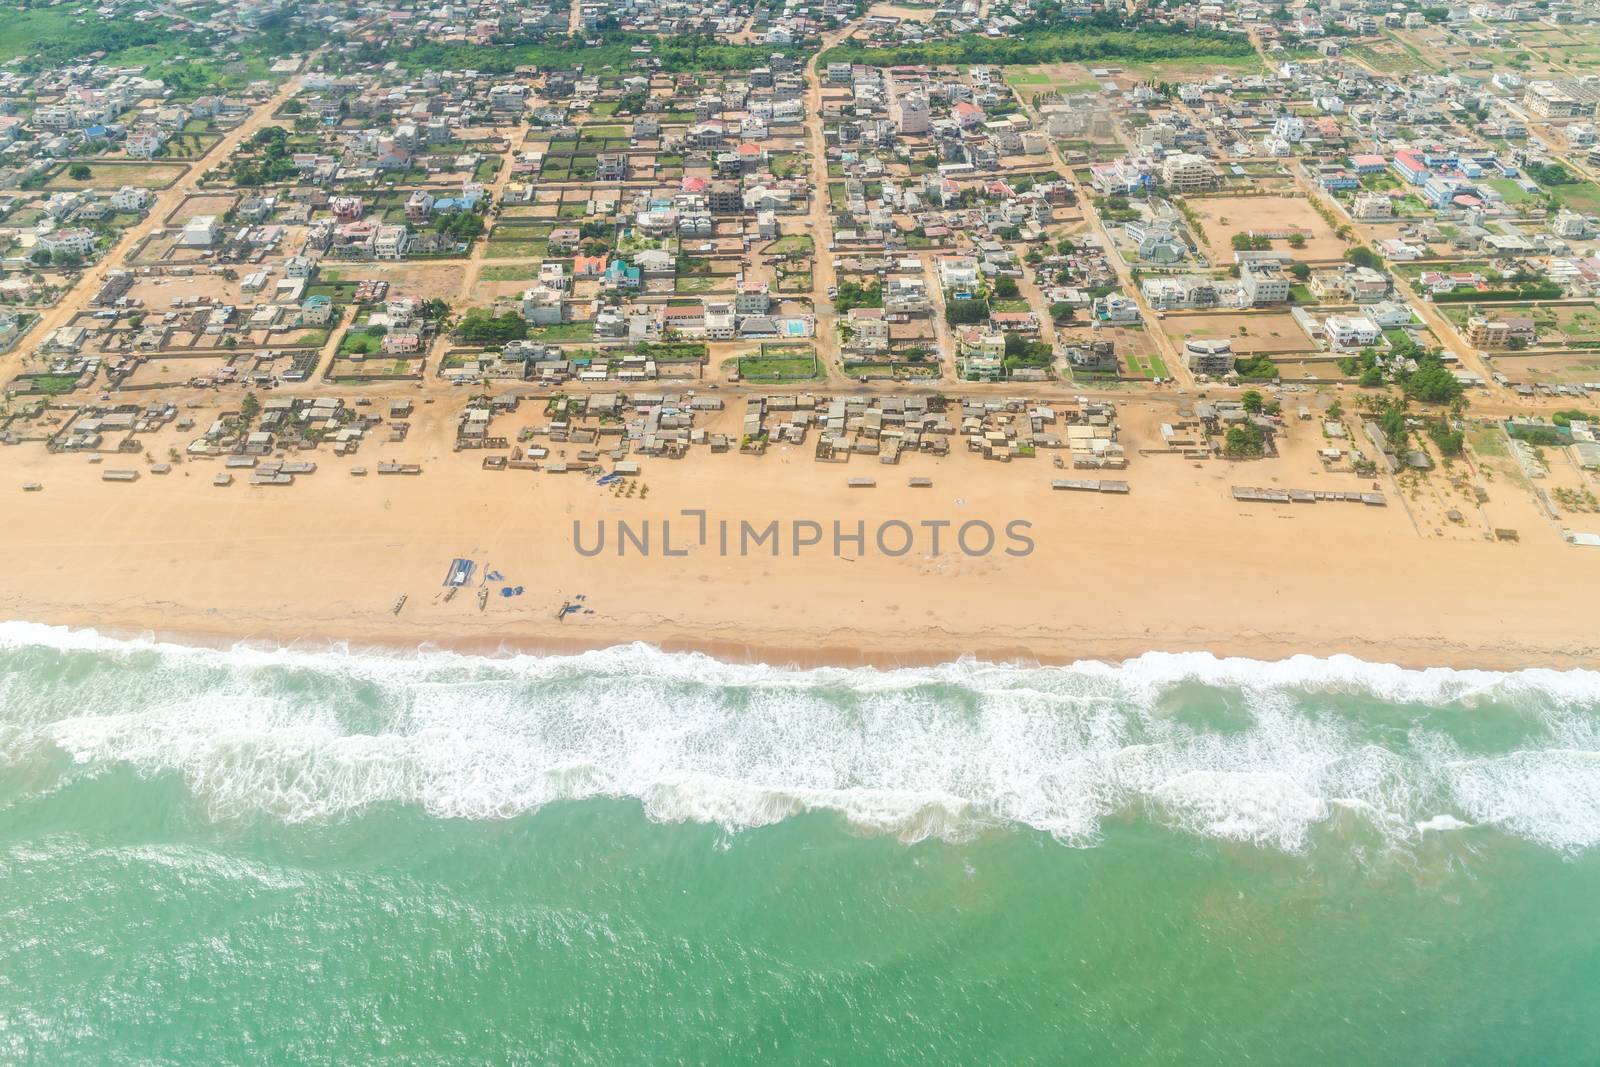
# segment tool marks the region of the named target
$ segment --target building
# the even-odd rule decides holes
[[[1491,319],[1481,316],[1474,316],[1467,321],[1467,339],[1473,346],[1484,349],[1503,348],[1507,346],[1510,335],[1509,326],[1503,320]]]
[[[1162,162],[1162,183],[1167,189],[1177,192],[1199,191],[1210,188],[1216,179],[1215,169],[1208,158],[1192,153],[1180,152],[1169,156]]]
[[[374,254],[378,259],[397,260],[404,258],[409,246],[410,235],[406,225],[386,225],[378,227],[374,242]]]
[[[215,244],[220,234],[220,229],[216,215],[199,215],[188,221],[183,228],[181,242],[183,246],[209,248]]]
[[[917,93],[909,93],[900,97],[896,104],[894,116],[898,132],[903,135],[919,135],[928,133],[930,122],[929,106],[927,98]]]
[[[1382,330],[1372,318],[1364,315],[1347,316],[1343,315],[1330,315],[1324,321],[1324,330],[1329,341],[1334,347],[1344,349],[1358,349],[1376,344],[1382,335]]]
[[[1144,298],[1155,311],[1216,307],[1219,302],[1219,294],[1210,279],[1202,276],[1156,276],[1143,279],[1141,288]]]
[[[527,288],[522,295],[521,312],[524,321],[532,324],[543,325],[559,323],[564,319],[564,294],[562,290],[540,285]]]
[[[53,254],[86,257],[94,250],[96,239],[93,231],[83,228],[68,228],[54,231],[43,235],[38,238],[37,246]]]
[[[1594,102],[1581,100],[1564,86],[1550,80],[1535,80],[1527,84],[1524,96],[1524,102],[1529,111],[1544,118],[1569,118],[1594,114]]]
[[[1407,149],[1396,153],[1392,166],[1397,175],[1410,184],[1419,186],[1425,184],[1429,176],[1430,172],[1419,152]]]
[[[414,191],[408,199],[405,206],[405,213],[408,221],[419,224],[428,220],[433,210],[435,199],[427,190],[418,189]]]
[[[149,189],[133,186],[123,186],[113,193],[109,199],[111,207],[118,212],[134,213],[142,211],[154,200],[154,195]]]
[[[301,308],[300,321],[303,326],[326,326],[332,321],[335,306],[332,301],[331,297],[323,295],[313,295],[305,300]]]
[[[941,286],[946,290],[961,293],[969,293],[976,290],[980,278],[975,258],[964,256],[942,256],[938,265]]]
[[[1189,371],[1193,374],[1201,374],[1213,377],[1221,377],[1233,372],[1236,356],[1232,348],[1231,339],[1204,339],[1194,338],[1185,341],[1183,351]]]
[[[1390,197],[1380,192],[1363,192],[1355,197],[1352,213],[1354,218],[1362,221],[1390,219],[1394,217],[1394,206]]]
[[[735,294],[734,309],[739,316],[769,313],[771,306],[771,298],[766,285],[746,285]]]
[[[129,158],[146,159],[155,157],[164,145],[166,138],[164,133],[156,129],[147,128],[134,131],[128,136],[124,144],[125,153]]]
[[[744,210],[744,200],[742,192],[738,184],[733,182],[721,181],[712,183],[708,192],[708,206],[713,214],[738,214]]]
[[[1290,281],[1280,263],[1269,261],[1246,261],[1240,264],[1241,276],[1241,288],[1250,306],[1260,306],[1288,302],[1290,294]]]
[[[856,351],[873,352],[887,351],[889,340],[889,327],[883,308],[870,308],[856,307],[849,310],[844,324],[848,334],[846,347]]]

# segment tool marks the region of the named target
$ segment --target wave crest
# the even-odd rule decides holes
[[[565,656],[193,647],[17,623],[0,623],[0,762],[70,757],[61,777],[121,764],[148,775],[177,774],[217,819],[266,814],[289,822],[343,817],[383,804],[415,805],[441,818],[507,818],[559,801],[603,796],[636,798],[653,818],[755,828],[807,811],[836,811],[854,825],[911,839],[960,836],[988,824],[1025,824],[1075,845],[1093,844],[1107,818],[1141,814],[1188,833],[1298,851],[1335,808],[1358,813],[1391,841],[1418,840],[1424,832],[1484,825],[1571,854],[1600,844],[1600,672],[1409,670],[1342,657],[1297,657],[1274,663],[1192,654],[1151,653],[1123,663],[1041,667],[959,661],[934,668],[800,670],[662,652],[642,644]]]

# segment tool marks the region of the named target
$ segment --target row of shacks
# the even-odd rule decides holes
[[[527,443],[539,437],[552,446],[576,445],[580,462],[596,462],[602,453],[617,461],[627,454],[681,458],[696,446],[709,446],[712,451],[726,451],[729,445],[724,434],[711,434],[695,423],[701,415],[721,411],[725,405],[719,397],[676,392],[639,394],[607,393],[551,398],[546,407],[549,422],[521,429],[518,442]],[[471,403],[457,433],[469,435],[473,443],[457,447],[505,448],[510,442],[490,432],[493,415],[507,408]],[[548,455],[548,447],[531,446],[506,465],[520,469]],[[551,469],[553,464],[544,464],[540,469]]]
[[[882,463],[894,463],[906,452],[947,455],[954,437],[964,438],[970,450],[1000,461],[1035,455],[1041,449],[1070,451],[1075,468],[1125,469],[1128,461],[1119,442],[1115,406],[1082,398],[1061,407],[1023,399],[966,399],[957,405],[940,396],[828,397],[802,393],[748,398],[741,433],[741,448],[758,453],[771,441],[802,446],[813,429],[817,434],[815,457],[820,461],[844,461],[855,455],[877,456]]]
[[[1386,498],[1381,492],[1288,490],[1241,486],[1233,486],[1232,495],[1235,500],[1251,503],[1314,503],[1320,501],[1351,502],[1380,507],[1386,506]]]

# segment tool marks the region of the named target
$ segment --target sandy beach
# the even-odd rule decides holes
[[[0,546],[8,561],[0,617],[200,641],[323,642],[549,652],[636,642],[777,663],[919,664],[962,656],[1056,662],[1194,650],[1264,659],[1341,653],[1409,666],[1566,667],[1600,663],[1591,595],[1600,584],[1600,552],[1569,546],[1508,486],[1493,507],[1526,507],[1520,544],[1493,543],[1477,531],[1427,530],[1423,501],[1375,508],[1352,504],[1242,505],[1229,496],[1233,483],[1340,490],[1371,488],[1370,481],[1320,471],[1310,439],[1275,459],[1241,466],[1149,456],[1128,470],[1129,496],[1051,492],[1047,459],[997,464],[960,451],[942,460],[914,456],[901,465],[815,463],[808,448],[645,461],[645,495],[619,496],[585,476],[482,471],[474,454],[451,454],[449,420],[421,421],[408,442],[349,460],[318,454],[319,472],[286,488],[212,487],[218,464],[194,461],[126,485],[102,483],[101,467],[75,457],[9,449],[3,459],[8,482],[44,481],[45,492],[10,493]],[[669,559],[659,547],[661,521],[673,522],[676,543],[697,524],[683,509],[706,509],[709,524],[812,521],[868,524],[868,550],[818,548],[722,554],[712,542]],[[869,542],[879,523],[899,519],[920,531],[924,521],[987,521],[1002,537],[988,556],[929,551],[925,537],[906,556],[886,557]],[[614,524],[605,552],[586,558],[572,546],[574,520],[591,543],[598,523],[654,526],[653,554],[616,553]],[[455,556],[501,573],[482,612],[473,587],[445,602],[443,580]],[[386,458],[423,463],[420,477],[352,477],[348,468]],[[1022,559],[1004,555],[1004,526],[1022,520],[1036,549]],[[1134,446],[1162,412],[1128,407]],[[875,477],[877,489],[847,489],[851,477]],[[583,611],[557,619],[561,606],[582,596]],[[917,475],[933,479],[932,488],[907,487]]]

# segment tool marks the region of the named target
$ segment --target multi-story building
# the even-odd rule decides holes
[[[918,135],[927,133],[930,123],[930,114],[928,100],[919,93],[907,93],[898,99],[895,110],[896,128],[901,135]]]
[[[54,254],[69,254],[81,257],[89,255],[95,247],[96,239],[93,231],[83,228],[71,228],[51,232],[38,237],[38,247]]]
[[[1231,339],[1212,339],[1192,338],[1185,341],[1183,351],[1189,371],[1193,374],[1201,374],[1213,377],[1221,377],[1233,372],[1236,355],[1233,350]]]
[[[1567,118],[1594,114],[1594,102],[1582,100],[1565,86],[1549,80],[1535,80],[1527,84],[1523,101],[1530,112],[1545,118]]]
[[[712,183],[708,191],[707,199],[710,210],[715,214],[737,214],[744,210],[744,199],[739,184],[732,182],[720,181]]]
[[[397,260],[403,259],[409,246],[410,236],[408,228],[403,225],[384,225],[377,229],[374,244],[374,254],[378,259]]]
[[[1386,194],[1378,192],[1364,192],[1355,197],[1352,212],[1355,219],[1364,221],[1394,218],[1394,206],[1392,200]]]
[[[1251,307],[1287,302],[1290,294],[1289,278],[1279,263],[1268,261],[1247,261],[1241,264],[1241,287]]]
[[[1383,332],[1378,324],[1368,316],[1360,315],[1351,316],[1341,315],[1331,315],[1326,318],[1323,324],[1326,335],[1334,347],[1344,349],[1361,348],[1376,344]]]
[[[1486,349],[1505,348],[1510,335],[1508,324],[1502,320],[1492,319],[1481,316],[1473,316],[1467,321],[1467,341],[1476,347]]]
[[[1199,154],[1180,152],[1169,156],[1162,162],[1162,184],[1170,190],[1177,192],[1191,192],[1209,188],[1216,180],[1215,170],[1211,160]]]

